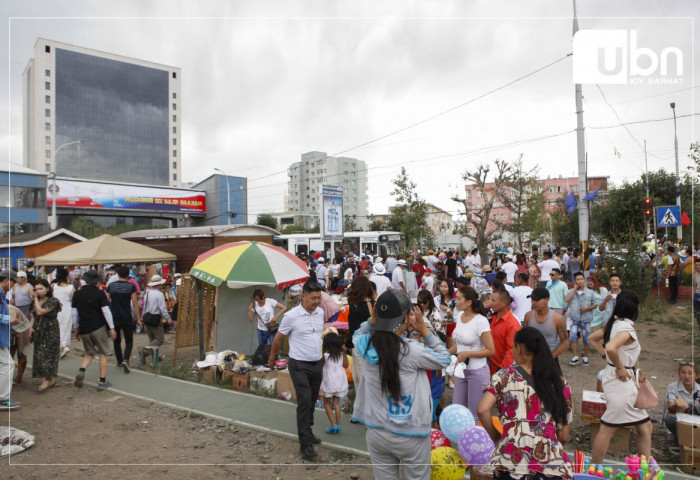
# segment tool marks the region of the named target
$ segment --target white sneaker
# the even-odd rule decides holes
[[[579,359],[578,357],[574,357],[570,360],[569,365],[573,366],[578,365],[579,361]]]
[[[60,354],[60,358],[63,358],[69,353],[70,349],[69,347],[64,347],[61,352]]]

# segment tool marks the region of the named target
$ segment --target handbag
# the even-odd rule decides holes
[[[146,325],[155,327],[161,325],[161,315],[153,313],[143,313],[143,321]],[[146,310],[147,306],[148,295],[147,293],[144,302],[144,310]]]
[[[648,379],[642,375],[640,370],[638,368],[635,373],[635,378],[638,389],[637,397],[634,406],[635,408],[644,409],[654,408],[659,404],[657,394]]]

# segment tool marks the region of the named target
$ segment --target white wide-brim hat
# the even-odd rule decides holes
[[[219,365],[221,363],[218,359],[218,357],[217,353],[213,352],[212,353],[208,353],[205,358],[205,360],[196,362],[197,367],[200,368],[205,368],[207,367]]]
[[[147,284],[150,288],[151,287],[163,284],[167,282],[159,275],[154,275],[151,277],[151,281]]]

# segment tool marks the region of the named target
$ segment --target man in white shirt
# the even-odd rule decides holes
[[[328,261],[321,256],[318,260],[318,266],[316,270],[317,281],[322,287],[324,291],[326,290],[329,282],[328,277],[328,267],[327,269]]]
[[[392,285],[391,282],[385,274],[386,273],[384,265],[380,263],[376,263],[373,267],[373,272],[369,275],[369,280],[375,284],[376,288],[377,297],[379,296],[387,290],[392,289]]]
[[[570,248],[564,248],[563,251],[564,252],[561,258],[561,262],[562,272],[564,278],[568,278],[570,276],[569,269],[569,264],[570,256],[573,252],[574,251]]]
[[[297,407],[296,411],[298,435],[303,458],[312,461],[318,461],[319,457],[312,445],[321,443],[321,439],[314,435],[311,428],[315,407],[315,402],[318,397],[323,374],[322,347],[322,333],[324,321],[324,313],[320,307],[322,287],[316,282],[308,282],[304,285],[301,304],[286,313],[273,342],[268,363],[269,368],[274,368],[277,354],[285,338],[289,337],[289,372],[297,397]]]
[[[506,281],[508,285],[513,286],[515,285],[515,275],[518,269],[517,265],[513,261],[513,255],[507,254],[506,256],[507,262],[501,266],[501,270],[505,272],[507,276]]]
[[[434,271],[436,270],[436,266],[439,260],[435,255],[435,251],[431,249],[428,253],[430,254],[426,257],[426,261],[427,267]]]
[[[541,287],[546,288],[547,283],[550,279],[550,274],[553,268],[560,268],[559,264],[554,260],[552,258],[552,251],[545,251],[543,255],[545,259],[536,265],[540,268],[541,274],[539,281]]]
[[[403,293],[407,293],[405,278],[405,271],[407,263],[404,259],[399,259],[397,264],[392,273],[392,281],[391,279],[392,287],[395,289],[401,290]]]
[[[428,291],[434,295],[434,287],[435,279],[430,268],[427,268],[423,277],[423,282],[421,288]]]
[[[529,275],[525,273],[520,273],[515,276],[515,286],[512,293],[513,302],[517,305],[512,310],[513,315],[522,323],[527,312],[531,310],[532,303],[529,297],[532,293],[533,289],[528,286]]]

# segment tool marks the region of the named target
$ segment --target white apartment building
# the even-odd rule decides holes
[[[365,161],[344,157],[328,157],[325,152],[312,151],[301,155],[301,161],[293,163],[288,169],[288,191],[285,204],[287,212],[302,215],[308,229],[318,225],[320,210],[320,191],[322,184],[343,187],[343,215],[353,216],[358,228],[366,229],[369,223],[367,219],[368,211],[368,195],[367,169]]]
[[[173,67],[39,38],[34,45],[34,58],[30,59],[23,73],[23,164],[39,172],[53,172],[58,177],[178,187],[182,179],[181,130],[182,102],[180,86],[180,68]]]

